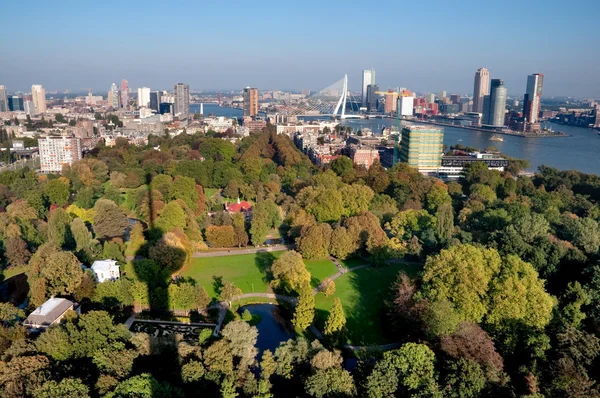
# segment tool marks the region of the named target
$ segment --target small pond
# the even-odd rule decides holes
[[[275,304],[251,304],[240,307],[238,311],[241,313],[247,309],[251,314],[260,316],[260,321],[256,326],[258,330],[258,336],[257,347],[261,352],[268,349],[274,352],[277,347],[283,342],[295,337],[294,329],[290,321],[283,316],[283,310]]]

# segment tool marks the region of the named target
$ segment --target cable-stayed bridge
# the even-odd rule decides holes
[[[346,119],[351,118],[363,118],[359,113],[360,102],[354,98],[348,88],[348,79],[346,74],[342,79],[319,91],[306,97],[293,100],[285,100],[275,106],[277,114],[300,117],[305,116],[328,116],[334,118]]]

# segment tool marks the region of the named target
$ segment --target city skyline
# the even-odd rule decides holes
[[[0,81],[10,92],[25,91],[34,83],[42,84],[49,91],[91,87],[96,92],[106,92],[112,82],[128,79],[130,87],[170,88],[176,82],[185,82],[194,90],[227,90],[250,86],[263,90],[318,89],[348,73],[351,90],[360,91],[362,70],[372,67],[377,70],[377,84],[383,89],[401,86],[419,92],[471,93],[473,71],[486,66],[491,77],[503,79],[510,94],[520,93],[528,75],[543,72],[548,80],[543,93],[548,96],[600,97],[600,76],[595,72],[600,56],[587,42],[595,33],[593,16],[600,14],[600,2],[587,0],[577,8],[554,7],[553,1],[536,0],[526,3],[511,1],[496,5],[467,1],[456,4],[399,4],[389,1],[367,9],[349,2],[332,1],[326,4],[308,1],[294,9],[268,1],[260,7],[236,2],[227,15],[227,25],[219,5],[187,3],[165,7],[163,3],[133,1],[119,6],[118,13],[104,4],[82,4],[68,1],[51,6],[40,1],[35,8],[12,2],[5,6],[2,21],[7,31],[20,31],[19,35],[3,41],[3,49],[9,54],[0,73]],[[386,39],[386,28],[402,14],[403,34],[401,44]],[[158,25],[168,27],[172,36],[185,38],[174,42],[153,28]],[[297,29],[289,29],[289,14],[292,10],[303,23]],[[29,22],[25,27],[19,21],[25,13]],[[331,11],[337,16],[333,19],[326,17]],[[179,23],[164,25],[175,18]],[[350,40],[337,39],[348,35]],[[585,14],[577,10],[586,7]]]

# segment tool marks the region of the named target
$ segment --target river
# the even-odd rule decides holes
[[[454,127],[444,127],[444,142],[447,146],[458,144],[484,149],[489,146],[493,146],[506,155],[516,158],[529,160],[531,166],[530,170],[535,171],[541,164],[564,170],[576,170],[587,173],[600,174],[600,136],[596,130],[571,126],[552,124],[554,130],[564,132],[572,136],[567,137],[545,138],[525,138],[502,135],[503,142],[490,140],[493,134]],[[376,132],[385,127],[395,126],[396,122],[394,119],[345,119],[341,124],[353,127],[354,131],[367,127]],[[239,109],[220,107],[215,104],[204,104],[204,110],[205,114],[213,113],[218,116],[233,117],[242,117],[243,111]],[[191,113],[199,112],[199,104],[191,104],[190,109]]]

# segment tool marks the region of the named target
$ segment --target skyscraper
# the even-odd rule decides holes
[[[379,91],[379,87],[375,84],[369,84],[367,88],[366,106],[368,112],[375,112],[378,110],[379,94],[376,93]]]
[[[108,93],[108,105],[117,110],[120,106],[120,100],[119,89],[115,82],[113,83]]]
[[[189,89],[189,85],[181,83],[177,83],[174,87],[175,106],[174,107],[174,115],[180,119],[186,119],[189,115],[189,104],[190,100]]]
[[[402,128],[402,138],[400,144],[400,160],[407,163],[410,166],[416,168],[423,173],[431,173],[436,172],[441,166],[441,162],[443,151],[443,138],[444,134],[442,129],[429,126],[418,126],[413,125]]]
[[[129,96],[128,81],[124,79],[121,82],[121,107],[126,108],[128,108],[129,104]]]
[[[159,108],[161,100],[161,95],[160,91],[152,91],[154,92],[150,92],[150,101],[149,105],[150,109],[154,110],[159,113]]]
[[[35,106],[36,112],[38,114],[46,112],[46,103],[45,92],[44,88],[40,85],[32,85],[32,99]]]
[[[485,68],[481,68],[476,71],[474,82],[473,101],[473,112],[483,113],[483,97],[489,94],[489,71]]]
[[[9,110],[7,94],[6,89],[4,85],[0,85],[0,113],[3,112],[8,112]]]
[[[24,111],[24,102],[22,97],[20,96],[15,96],[17,95],[10,97],[8,100],[9,110],[12,111]]]
[[[150,88],[146,87],[140,87],[142,88],[138,88],[138,107],[149,107],[150,99]]]
[[[528,76],[527,81],[526,93],[524,97],[524,103],[523,114],[528,123],[535,123],[539,120],[540,102],[542,93],[544,77],[544,74],[533,74]]]
[[[253,117],[258,114],[258,92],[257,88],[246,87],[243,92],[243,103],[244,117],[248,116]]]
[[[362,101],[361,106],[366,107],[368,107],[367,103],[368,87],[370,85],[375,85],[376,83],[375,74],[375,70],[373,69],[369,69],[367,70],[363,70],[362,81]]]
[[[440,100],[444,100],[442,99],[446,98],[446,94],[447,95],[446,91],[440,91],[438,94],[438,99]]]
[[[485,125],[500,127],[504,125],[505,113],[506,106],[507,90],[502,80],[498,79],[491,79],[490,95],[484,96],[483,109],[483,113],[482,124]]]

